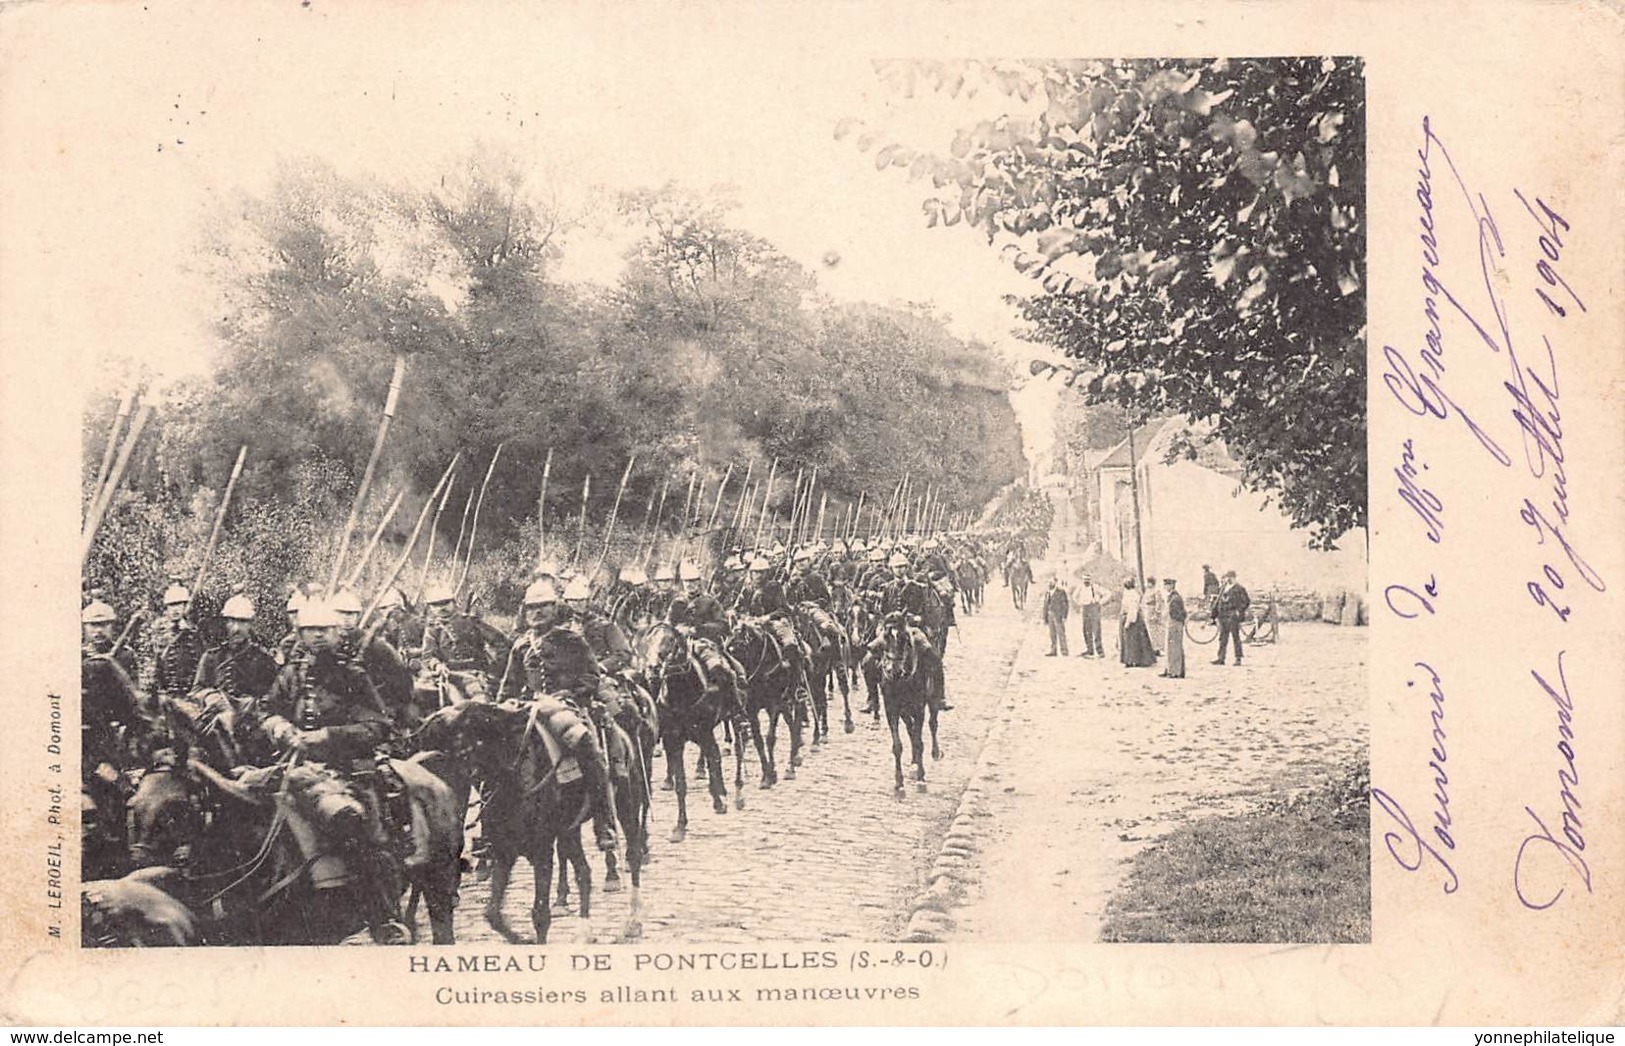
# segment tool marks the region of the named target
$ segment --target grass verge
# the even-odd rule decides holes
[[[1363,763],[1291,797],[1239,815],[1206,818],[1176,830],[1137,856],[1126,880],[1107,904],[1101,935],[1103,943],[1369,943],[1370,936],[1369,770]]]

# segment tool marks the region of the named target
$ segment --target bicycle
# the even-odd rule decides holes
[[[1214,641],[1218,633],[1218,624],[1216,618],[1218,596],[1209,596],[1207,601],[1205,614],[1194,614],[1188,617],[1185,623],[1185,633],[1192,642],[1198,644],[1206,644]]]
[[[1279,624],[1276,611],[1276,599],[1273,591],[1267,599],[1262,610],[1256,610],[1250,619],[1243,637],[1245,641],[1255,644],[1272,644],[1278,641],[1279,633]]]

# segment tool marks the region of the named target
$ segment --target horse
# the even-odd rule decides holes
[[[920,626],[932,645],[939,657],[945,652],[949,632],[952,622],[952,604],[947,602],[935,586],[929,584],[924,586],[924,594],[921,599],[920,608]]]
[[[869,656],[869,644],[876,635],[882,618],[879,609],[878,601],[865,597],[854,602],[850,612],[848,627],[854,679],[862,678],[867,694],[867,703],[863,711],[871,713],[873,721],[878,723],[881,712],[879,696],[880,674],[877,660]]]
[[[982,587],[985,579],[980,564],[972,557],[966,557],[957,564],[955,573],[963,611],[969,615],[982,606]]]
[[[627,864],[634,891],[641,887],[641,871],[649,856],[648,829],[652,776],[652,746],[659,741],[658,714],[643,702],[651,700],[646,693],[635,695],[632,688],[640,688],[636,680],[608,674],[598,693],[604,699],[607,717],[596,724],[610,770],[615,813],[626,840]],[[580,844],[578,827],[574,844],[561,840],[558,849],[559,865],[556,907],[569,911],[569,883],[566,872],[573,868],[578,889],[591,882],[585,851]],[[615,852],[606,852],[605,892],[616,893],[625,889]]]
[[[380,889],[396,897],[410,885],[427,900],[434,944],[454,944],[452,917],[458,893],[462,831],[450,787],[418,759],[391,761],[410,798],[415,862],[404,863],[392,856],[373,860],[354,847],[333,848],[300,807],[290,787],[294,774],[312,785],[311,794],[333,795],[339,788],[318,764],[275,766],[234,779],[201,760],[184,756],[145,775],[130,802],[131,851],[139,870],[127,876],[159,888],[194,913],[203,943],[248,945],[337,944],[365,927],[366,891]]]
[[[81,888],[81,943],[83,947],[151,947],[196,945],[199,939],[198,921],[185,905],[159,887],[132,874],[122,879],[85,881]]]
[[[707,776],[715,814],[727,814],[726,787],[723,777],[720,749],[714,729],[739,707],[738,681],[720,653],[710,648],[716,654],[709,669],[701,668],[697,652],[710,645],[702,640],[691,641],[674,625],[663,622],[655,624],[641,637],[638,651],[653,684],[661,739],[678,806],[678,820],[671,837],[673,842],[681,842],[687,834],[687,776],[683,762],[684,748],[691,742],[698,746],[709,772]],[[736,743],[736,803],[744,807],[742,745]]]
[[[767,626],[770,619],[740,619],[729,638],[725,649],[745,670],[745,719],[757,749],[762,768],[761,788],[768,788],[777,782],[776,745],[778,723],[783,720],[791,736],[791,752],[784,778],[794,780],[796,768],[802,763],[803,706],[799,690],[806,676],[799,649],[786,649],[791,642],[799,643],[790,627],[782,635]],[[768,724],[765,749],[758,715],[766,711]]]
[[[531,915],[536,944],[546,944],[552,915],[546,896],[552,879],[555,848],[563,841],[566,853],[580,846],[579,827],[590,814],[591,801],[581,776],[568,774],[570,763],[562,757],[556,763],[541,735],[540,704],[468,702],[439,709],[425,721],[421,732],[424,743],[445,748],[487,785],[479,816],[482,833],[489,844],[490,894],[483,914],[487,923],[510,943],[525,943],[508,921],[502,909],[515,864],[523,856],[532,866],[534,891]],[[591,875],[580,883],[582,917],[590,916]]]
[[[818,640],[807,672],[814,702],[814,744],[826,743],[828,738],[828,703],[832,680],[838,684],[843,696],[845,733],[852,733],[855,728],[850,706],[850,688],[846,673],[846,666],[850,657],[850,641],[844,628],[831,613],[815,602],[803,602],[795,608],[798,630],[805,638]]]
[[[932,744],[932,759],[941,759],[937,736],[938,718],[933,696],[938,696],[943,683],[941,662],[930,642],[922,632],[906,625],[901,614],[888,615],[881,631],[879,657],[880,687],[892,740],[895,768],[895,795],[900,800],[903,795],[902,743],[899,732],[899,720],[903,721],[908,729],[916,780],[923,790],[925,778],[922,731],[928,710]]]

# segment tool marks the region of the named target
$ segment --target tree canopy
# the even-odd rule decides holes
[[[961,130],[942,153],[917,151],[852,121],[836,128],[837,137],[853,134],[881,169],[896,168],[932,185],[923,204],[927,224],[974,226],[1041,290],[1021,302],[1031,337],[1074,359],[1064,376],[1092,402],[1116,402],[1141,414],[1178,413],[1204,423],[1205,438],[1223,439],[1253,489],[1269,491],[1320,548],[1366,522],[1365,391],[1365,120],[1363,66],[1357,58],[1141,59],[1033,62],[882,62],[879,76],[905,96],[923,88],[956,96],[991,83],[1012,110]]]
[[[610,287],[565,280],[557,267],[564,238],[583,230],[512,158],[481,151],[428,190],[339,175],[319,162],[287,163],[268,192],[223,206],[207,234],[207,277],[219,294],[214,367],[171,393],[142,444],[157,449],[134,465],[120,511],[138,516],[161,504],[172,518],[166,547],[141,554],[149,575],[186,558],[197,536],[177,522],[221,489],[240,445],[249,444],[248,464],[235,496],[234,520],[282,520],[301,548],[276,548],[277,570],[307,577],[327,553],[370,452],[394,359],[407,357],[406,379],[370,501],[376,514],[395,488],[409,494],[389,533],[400,539],[455,452],[466,460],[440,526],[448,549],[461,523],[461,508],[499,445],[503,448],[481,516],[482,544],[512,542],[535,516],[546,454],[552,449],[548,530],[574,532],[584,478],[592,475],[589,517],[604,520],[629,457],[637,459],[619,515],[623,530],[640,524],[651,493],[669,476],[679,498],[691,474],[713,495],[728,465],[736,466],[726,505],[733,507],[748,458],[764,476],[771,458],[780,460],[775,502],[787,507],[793,474],[815,469],[832,503],[883,500],[906,472],[950,509],[975,508],[1024,469],[1006,365],[988,346],[954,336],[940,317],[918,307],[833,302],[820,296],[809,272],[733,221],[726,197],[668,187],[625,194],[614,207],[638,231],[619,281]],[[113,546],[125,529],[112,520],[89,573],[104,580],[132,559]],[[88,460],[104,446],[110,404],[97,404],[86,418]],[[292,527],[283,511],[302,504],[317,521],[314,528]],[[86,460],[86,486],[92,485],[98,461]]]

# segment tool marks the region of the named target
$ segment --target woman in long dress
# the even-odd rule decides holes
[[[1144,620],[1144,611],[1141,597],[1133,581],[1129,580],[1125,584],[1122,602],[1122,610],[1120,626],[1120,651],[1122,662],[1126,667],[1149,667],[1155,663],[1156,658]]]

